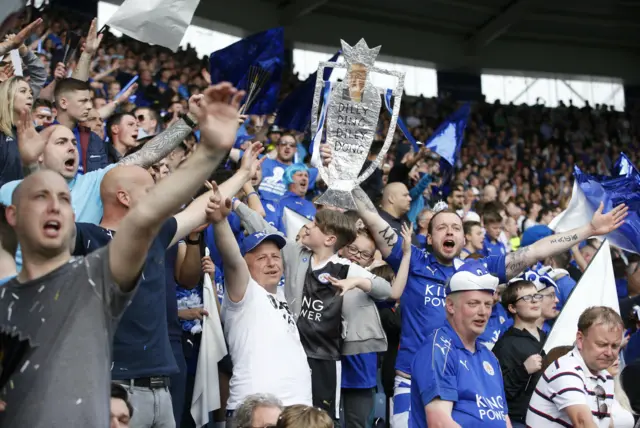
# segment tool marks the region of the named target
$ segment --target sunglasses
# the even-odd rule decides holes
[[[541,294],[534,294],[532,295],[526,295],[516,299],[514,303],[516,303],[520,300],[524,300],[523,301],[528,303],[533,302],[539,302],[545,297]]]
[[[597,385],[594,389],[595,396],[598,409],[598,413],[597,418],[601,419],[605,418],[609,412],[608,406],[605,402],[606,398],[606,393],[604,389],[601,385]]]

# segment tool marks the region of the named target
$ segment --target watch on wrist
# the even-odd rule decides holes
[[[201,241],[201,235],[199,235],[197,240],[189,239],[188,235],[185,239],[186,244],[191,245],[200,245]]]

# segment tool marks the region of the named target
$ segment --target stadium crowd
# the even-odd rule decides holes
[[[394,427],[635,427],[640,413],[640,392],[635,381],[640,369],[640,339],[634,307],[640,304],[640,256],[611,247],[620,313],[602,305],[586,309],[579,319],[575,345],[543,351],[545,340],[563,306],[602,243],[598,238],[620,228],[629,208],[621,205],[567,232],[555,234],[548,225],[570,203],[574,165],[589,174],[608,175],[621,151],[638,163],[640,110],[615,111],[604,104],[586,107],[473,103],[462,147],[452,176],[441,173],[439,157],[423,147],[416,151],[398,130],[382,165],[353,194],[358,210],[346,211],[313,203],[327,188],[309,154],[310,135],[274,126],[274,116],[239,115],[244,93],[227,83],[211,84],[207,58],[200,59],[191,47],[178,52],[98,31],[96,21],[54,8],[25,14],[0,44],[0,270],[0,400],[0,426],[196,427],[192,410],[202,340],[207,323],[214,320],[223,331],[227,355],[214,362],[217,384],[204,386],[220,396],[220,407],[211,417],[210,426],[324,428],[390,424]],[[403,97],[401,115],[413,136],[423,143],[460,104],[445,93],[436,98]],[[391,119],[383,110],[365,169],[381,150]],[[289,67],[282,82],[281,100],[301,82]],[[385,418],[374,418],[376,392],[385,396]],[[16,76],[9,52],[17,49],[25,76]],[[216,305],[206,310],[207,281],[213,285]],[[321,162],[331,165],[333,153],[323,145]],[[304,225],[291,234],[292,211]]]

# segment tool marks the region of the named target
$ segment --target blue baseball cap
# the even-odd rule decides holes
[[[485,291],[494,293],[499,283],[499,279],[489,273],[486,267],[482,262],[475,260],[470,260],[464,263],[460,262],[456,267],[456,271],[447,282],[446,289],[446,294],[463,291]]]
[[[251,251],[265,241],[272,241],[281,249],[287,244],[286,240],[281,234],[277,233],[271,233],[265,230],[263,231],[256,232],[245,237],[243,241],[243,253],[245,254]]]
[[[535,225],[526,229],[523,234],[521,241],[521,247],[525,247],[531,245],[539,240],[554,234],[552,229],[545,225]]]

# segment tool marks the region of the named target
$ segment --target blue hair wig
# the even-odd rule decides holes
[[[289,185],[293,183],[293,175],[298,172],[306,172],[308,175],[308,169],[305,164],[299,163],[290,165],[285,171],[282,180],[287,189]]]

